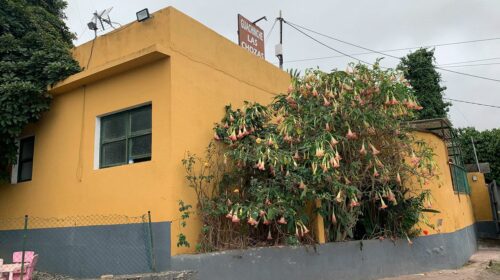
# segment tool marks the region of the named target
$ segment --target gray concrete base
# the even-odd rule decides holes
[[[293,280],[297,279],[334,280],[362,280],[416,273],[440,269],[457,268],[466,263],[470,257],[477,249],[477,240],[474,225],[452,233],[442,234],[419,237],[413,240],[413,245],[409,245],[407,241],[401,240],[394,242],[387,240],[382,241],[374,240],[331,243],[316,246],[316,251],[311,247],[284,247],[258,248],[246,250],[236,250],[206,254],[173,256],[171,260],[171,269],[176,270],[197,270],[199,279],[208,280],[236,279],[240,280],[269,279],[278,280],[282,279]]]
[[[30,229],[26,231],[26,242],[25,247],[27,251],[35,251],[39,256],[36,270],[79,278],[89,278],[98,277],[104,274],[130,274],[151,272],[154,265],[157,271],[164,271],[170,269],[170,222],[152,223],[153,241],[152,247],[148,224],[144,223],[109,225]],[[0,232],[0,257],[7,263],[12,262],[12,252],[17,251],[22,251],[24,230],[5,230]]]
[[[477,232],[479,238],[496,239],[500,239],[500,233],[497,232],[497,229],[494,221],[480,221],[475,223]]]

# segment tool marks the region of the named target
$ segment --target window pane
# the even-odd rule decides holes
[[[29,137],[31,138],[22,139],[20,145],[20,155],[19,157],[20,161],[26,160],[27,159],[31,159],[33,158],[34,146],[34,137]]]
[[[124,114],[118,114],[120,115],[106,117],[102,118],[102,127],[101,125],[103,141],[104,140],[106,140],[113,139],[121,137],[125,137],[126,131],[126,115]]]
[[[134,158],[138,156],[147,156],[151,154],[151,134],[147,134],[149,135],[140,136],[130,139],[130,154],[132,158]]]
[[[149,105],[148,107],[142,108],[139,110],[131,112],[131,131],[132,133],[143,130],[147,130],[151,129],[151,108]]]
[[[105,144],[104,144],[102,148],[102,161],[101,165],[104,166],[114,165],[119,164],[125,164],[126,162],[126,144],[125,140],[121,141],[111,143]]]
[[[24,181],[28,181],[32,179],[32,168],[33,162],[31,161],[27,161],[29,162],[20,163],[18,173],[19,171],[18,180],[19,182]]]

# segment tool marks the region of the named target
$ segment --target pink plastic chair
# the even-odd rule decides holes
[[[36,265],[39,256],[32,251],[25,251],[24,261],[25,263],[23,276],[23,280],[31,280],[33,275],[34,269]],[[13,263],[21,263],[22,261],[22,252],[14,252],[13,255]],[[21,271],[19,270],[19,271],[15,272],[13,276],[13,280],[20,280],[21,278]]]

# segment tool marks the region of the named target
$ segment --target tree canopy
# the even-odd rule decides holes
[[[7,178],[9,166],[15,162],[17,151],[16,138],[18,138],[27,124],[37,121],[49,108],[51,97],[47,91],[47,86],[55,83],[80,70],[78,63],[72,59],[70,50],[74,36],[68,29],[64,22],[65,16],[63,11],[67,4],[64,0],[0,0],[0,7],[0,164],[0,179]]]
[[[495,180],[500,184],[500,129],[494,129],[482,131],[479,131],[471,127],[458,129],[458,138],[462,151],[463,159],[465,163],[476,164],[471,140],[472,136],[475,143],[478,159],[479,162],[486,162],[490,163],[491,173],[484,175],[488,181]]]
[[[417,119],[422,119],[443,118],[447,117],[448,108],[451,104],[443,101],[443,93],[446,88],[441,86],[441,76],[436,70],[434,64],[434,50],[430,50],[422,48],[408,55],[402,59],[398,68],[403,71],[405,77],[413,88],[418,101],[424,109],[415,114]]]

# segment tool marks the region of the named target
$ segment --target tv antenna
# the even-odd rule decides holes
[[[111,20],[109,15],[113,7],[111,7],[101,11],[100,12],[96,11],[93,13],[93,17],[89,23],[87,25],[89,29],[94,31],[96,34],[98,30],[102,31],[106,30],[106,26],[110,27],[114,30],[116,28],[112,25],[115,24],[119,24],[112,21]]]

